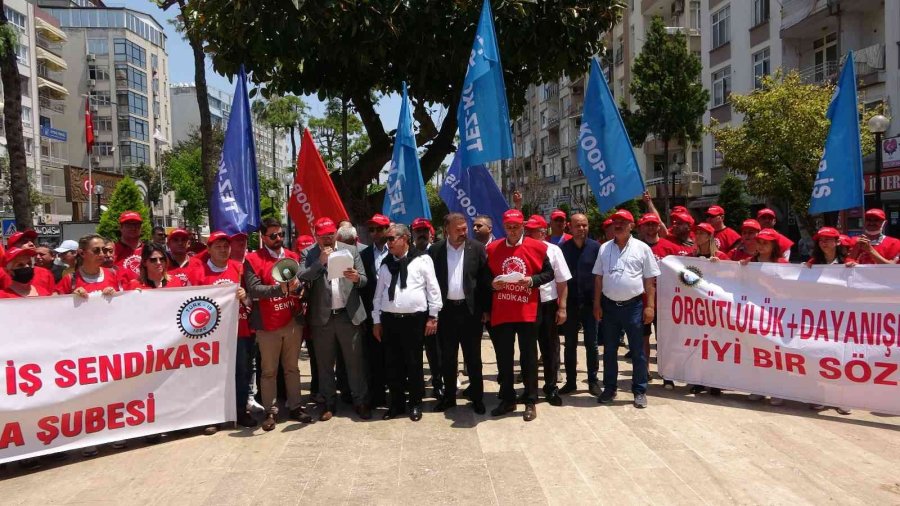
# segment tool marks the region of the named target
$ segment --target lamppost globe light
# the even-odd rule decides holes
[[[93,188],[93,193],[96,195],[102,195],[104,191],[104,187],[100,184],[96,184]]]
[[[284,184],[288,186],[292,185],[294,181],[294,175],[291,173],[287,172],[282,174],[281,178]]]
[[[277,191],[273,189],[269,189],[267,192],[267,194],[269,198],[273,198],[277,195]]]
[[[182,208],[187,206],[188,202],[185,200],[181,200],[179,203],[179,204]]]
[[[870,132],[875,133],[882,133],[886,132],[890,125],[890,120],[886,117],[884,115],[878,114],[869,119],[867,125]]]

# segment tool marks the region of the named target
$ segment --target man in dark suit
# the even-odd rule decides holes
[[[337,396],[335,380],[335,369],[338,352],[343,357],[351,387],[351,391],[356,412],[362,419],[369,419],[371,415],[367,397],[367,384],[362,346],[362,324],[366,318],[366,313],[358,290],[367,285],[363,264],[355,246],[350,246],[336,241],[337,228],[331,218],[323,217],[315,222],[316,245],[303,251],[300,261],[300,279],[310,283],[306,321],[312,330],[312,340],[316,355],[320,392],[325,400],[325,407],[319,419],[324,422],[330,420],[336,412]],[[353,258],[353,266],[344,270],[341,277],[328,279],[328,262],[332,254],[348,254]]]
[[[377,273],[383,260],[389,253],[387,246],[386,233],[391,221],[385,216],[377,213],[367,221],[368,234],[371,244],[359,252],[368,282],[360,291],[366,314],[366,324],[363,348],[367,366],[369,401],[371,407],[385,406],[387,382],[386,378],[384,350],[381,342],[375,338],[372,332],[373,324],[371,316],[377,278]]]
[[[457,213],[449,213],[444,220],[445,239],[433,244],[429,251],[434,263],[436,276],[440,287],[443,305],[439,316],[438,341],[442,358],[441,372],[446,393],[436,406],[435,411],[443,411],[456,405],[456,381],[458,370],[458,350],[461,345],[470,383],[468,394],[476,414],[484,414],[481,348],[482,325],[489,303],[491,277],[488,269],[484,247],[480,242],[467,238],[467,223],[464,215]]]

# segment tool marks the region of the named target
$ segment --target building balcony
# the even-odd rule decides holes
[[[548,145],[544,152],[545,155],[549,157],[555,156],[559,154],[560,152],[560,146],[557,142],[557,144],[552,144]]]
[[[824,17],[828,15],[827,11],[831,2],[830,0],[783,0],[781,7],[781,24],[782,36],[785,36],[785,32],[807,20],[812,20],[812,18]]]
[[[52,197],[65,197],[66,195],[65,187],[56,185],[48,185],[46,184],[41,187],[42,192],[45,196]]]
[[[59,56],[41,47],[36,47],[36,58],[39,64],[39,68],[44,67],[52,71],[58,72],[62,72],[68,69],[66,62]]]
[[[854,51],[855,70],[858,80],[862,81],[863,86],[873,84],[877,82],[884,82],[885,78],[885,44],[874,44]]]
[[[39,76],[37,80],[37,84],[40,96],[49,98],[55,100],[62,100],[69,96],[69,91],[57,80],[53,78],[49,72],[39,70]]]
[[[53,99],[48,96],[41,95],[39,98],[39,105],[42,111],[54,112],[60,114],[65,114],[65,110],[66,110],[64,101],[60,100]]]
[[[35,38],[36,48],[43,49],[56,55],[57,56],[61,55],[63,50],[62,44],[58,42],[46,37],[39,34]]]
[[[841,68],[840,62],[836,61],[826,61],[826,62],[804,68],[799,71],[800,77],[803,83],[808,84],[823,84],[836,80],[840,72]]]
[[[559,127],[560,122],[560,118],[556,115],[551,115],[547,120],[547,128],[551,129],[555,129]]]
[[[67,35],[63,30],[54,24],[53,18],[38,8],[35,10],[34,27],[36,32],[39,37],[43,37],[51,41],[58,43],[67,41]]]

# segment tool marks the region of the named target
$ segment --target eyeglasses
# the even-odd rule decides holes
[[[391,243],[395,241],[395,240],[403,237],[405,236],[385,236],[386,242]]]
[[[273,233],[266,236],[271,240],[276,240],[285,236],[285,232],[281,232],[277,233]]]
[[[101,252],[105,254],[110,254],[114,253],[114,249],[112,248],[108,248],[96,247],[90,250],[94,255],[99,255],[102,253]]]
[[[160,264],[164,263],[165,259],[161,257],[151,257],[147,259],[148,261],[154,264]]]

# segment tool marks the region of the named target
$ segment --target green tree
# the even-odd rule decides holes
[[[184,216],[190,226],[196,228],[202,226],[204,219],[208,214],[208,202],[210,194],[205,192],[202,182],[202,137],[200,131],[196,130],[191,133],[187,139],[176,144],[173,149],[164,153],[160,162],[165,184],[164,191],[174,191],[176,201],[184,201],[188,202],[183,210]],[[224,132],[216,127],[213,131],[213,155],[219,158],[224,140]]]
[[[160,202],[160,183],[158,171],[153,170],[147,165],[142,162],[137,166],[127,167],[124,173],[136,181],[141,181],[147,185],[148,193],[147,198],[151,203],[156,204]]]
[[[439,194],[440,188],[433,184],[428,183],[425,185],[427,198],[428,200],[432,215],[431,221],[436,232],[440,232],[443,226],[445,217],[449,212],[445,202],[440,198]]]
[[[417,145],[423,147],[421,162],[424,180],[429,180],[446,156],[453,151],[457,127],[455,114],[481,8],[480,1],[413,1],[375,0],[364,2],[325,2],[266,0],[235,2],[228,0],[206,0],[198,5],[198,22],[211,50],[214,69],[222,74],[234,74],[243,63],[252,74],[254,82],[267,84],[264,94],[316,94],[321,101],[329,97],[346,97],[358,113],[371,144],[349,169],[353,177],[334,177],[339,192],[346,197],[349,213],[359,219],[381,206],[382,195],[365,196],[367,187],[391,157],[394,134],[386,129],[374,106],[377,95],[399,93],[401,82],[407,80],[417,127]],[[547,0],[540,2],[516,0],[494,3],[494,16],[511,113],[515,116],[525,104],[525,92],[529,83],[551,81],[565,74],[578,75],[586,71],[590,57],[601,50],[603,34],[615,24],[624,4],[619,0]],[[432,118],[428,107],[442,107],[449,110],[439,127]]]
[[[832,84],[820,85],[804,84],[796,70],[785,75],[780,72],[762,79],[761,88],[747,95],[732,94],[730,100],[734,111],[744,116],[740,126],[711,124],[711,130],[717,141],[718,150],[722,153],[724,166],[747,177],[745,186],[751,195],[782,202],[793,210],[797,216],[808,216],[808,207],[814,181],[830,123],[825,115],[834,90]],[[866,111],[860,106],[862,154],[871,153],[874,149],[874,138],[864,125],[872,115],[881,112],[881,107]],[[804,225],[807,231],[814,232],[815,224],[811,216]]]
[[[625,209],[631,212],[634,218],[636,223],[643,214],[641,208],[640,199],[634,199],[626,202],[604,213],[599,212],[595,197],[591,194],[587,202],[587,207],[584,214],[587,216],[589,223],[589,233],[597,240],[601,242],[605,241],[605,234],[602,226],[603,222],[614,214],[619,209]]]
[[[17,53],[19,48],[18,29],[7,19],[3,1],[0,0],[0,78],[2,82],[4,107],[3,116],[7,149],[9,156],[9,169],[10,193],[16,224],[19,230],[32,227],[33,221],[32,187],[29,180],[22,123],[21,81],[19,72]]]
[[[97,233],[102,236],[113,239],[119,239],[119,225],[118,221],[120,214],[126,211],[134,211],[141,214],[143,220],[141,237],[148,240],[152,229],[150,218],[149,208],[145,205],[143,196],[138,187],[130,177],[126,176],[116,184],[107,204],[107,210],[101,214],[97,229]]]
[[[350,168],[369,147],[368,138],[364,132],[362,122],[356,114],[347,114],[345,123],[342,102],[336,99],[332,99],[327,102],[324,116],[309,118],[308,125],[312,136],[315,141],[325,163],[329,170],[341,172]],[[343,163],[346,156],[347,162]]]
[[[734,229],[740,231],[743,221],[750,217],[750,202],[746,192],[746,185],[742,179],[732,174],[728,174],[720,184],[720,191],[716,202],[727,211],[725,215],[725,224]]]
[[[260,202],[260,213],[262,218],[269,217],[273,217],[281,221],[282,219],[281,211],[285,195],[285,187],[279,180],[260,175],[259,180]],[[275,197],[269,197],[270,190],[274,193]]]
[[[699,58],[691,53],[684,34],[679,31],[670,35],[660,17],[654,17],[642,48],[633,65],[630,90],[638,110],[624,114],[631,137],[640,141],[637,145],[642,144],[650,134],[663,143],[664,155],[666,166],[663,183],[665,199],[663,215],[668,215],[670,204],[670,190],[668,177],[669,145],[671,141],[678,141],[683,147],[688,141],[699,142],[703,131],[702,118],[709,100],[709,92],[703,88],[701,81],[702,64]],[[672,175],[672,188],[674,188],[674,173]]]
[[[289,132],[292,148],[292,160],[295,164],[297,157],[296,138],[295,132],[298,128],[302,131],[308,107],[299,97],[292,95],[271,98],[266,107],[266,117],[269,124],[276,128]]]

